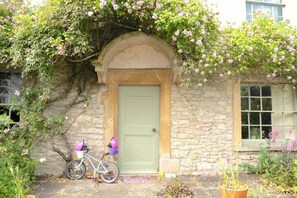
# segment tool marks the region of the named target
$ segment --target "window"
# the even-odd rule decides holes
[[[22,80],[21,77],[21,73],[7,72],[0,72],[0,114],[5,114],[9,116],[14,122],[19,122],[20,119],[18,111],[14,111],[9,108],[14,100],[18,100],[20,98],[21,84]]]
[[[251,84],[242,84],[240,88],[241,96],[241,125],[242,139],[263,139],[267,138],[270,131],[272,130],[276,130],[279,132],[278,137],[279,139],[296,138],[296,115],[297,111],[296,102],[296,94],[290,85],[263,85],[263,86]]]
[[[276,21],[282,21],[283,17],[282,10],[284,5],[282,4],[282,0],[249,0],[247,1],[246,2],[246,19],[249,20],[254,18],[255,16],[255,12],[257,12],[259,11],[266,14],[271,15],[273,16]]]

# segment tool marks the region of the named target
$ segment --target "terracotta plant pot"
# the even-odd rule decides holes
[[[248,189],[247,188],[241,189],[230,189],[226,188],[221,185],[220,186],[221,197],[224,198],[247,198]],[[242,183],[239,184],[242,184],[244,186],[246,185]]]
[[[34,195],[25,195],[25,198],[36,198],[36,196]]]

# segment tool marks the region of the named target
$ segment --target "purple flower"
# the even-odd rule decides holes
[[[93,12],[92,11],[88,11],[87,14],[88,16],[92,16],[93,14]]]
[[[196,44],[200,46],[202,45],[202,41],[201,40],[197,40]]]
[[[293,149],[297,148],[297,141],[295,140],[291,140],[286,146],[287,150],[295,150]]]
[[[276,130],[272,130],[269,134],[269,140],[273,143],[277,142],[276,141],[276,137],[277,138],[279,132]]]
[[[66,53],[65,52],[64,48],[60,45],[56,47],[57,51],[57,54],[62,56]]]
[[[163,6],[163,4],[162,3],[158,3],[157,1],[156,5],[157,9],[161,9]]]
[[[119,8],[117,4],[114,4],[113,7],[114,10],[118,10],[118,8]]]
[[[136,2],[138,6],[142,6],[144,2],[145,1],[138,1]]]
[[[15,93],[13,93],[17,96],[20,96],[20,91],[16,90],[15,89]]]

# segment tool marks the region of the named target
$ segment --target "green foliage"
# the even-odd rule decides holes
[[[0,129],[1,131],[8,128],[12,123],[13,125],[13,122],[8,115],[4,114],[0,114]]]
[[[296,83],[296,71],[294,70],[297,58],[296,48],[297,50],[297,40],[296,42],[297,33],[296,29],[288,25],[287,22],[277,22],[271,18],[261,13],[253,20],[249,20],[245,22],[239,27],[236,28],[230,27],[224,29],[221,41],[221,47],[224,52],[219,54],[219,59],[221,60],[220,69],[225,76],[226,74],[235,76],[240,74],[249,72],[265,74],[267,79],[272,79],[278,76],[294,84]]]
[[[5,129],[3,131],[3,127],[0,132],[1,133],[0,146],[0,195],[7,197],[15,197],[19,198],[31,190],[34,179],[33,174],[34,176],[35,167],[36,163],[29,158],[27,146],[20,141],[23,132],[20,127],[13,130]],[[6,126],[10,126],[11,120],[7,119],[7,122],[1,122],[1,127]],[[0,116],[3,117],[3,115]]]
[[[247,163],[243,163],[241,166],[247,170],[252,173],[259,174],[271,184],[275,185],[279,190],[285,192],[290,193],[294,193],[297,185],[296,174],[296,159],[294,159],[294,154],[289,151],[285,149],[281,151],[274,152],[268,147],[260,149],[260,155],[258,164],[254,165]]]

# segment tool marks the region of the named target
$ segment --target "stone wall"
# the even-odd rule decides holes
[[[73,158],[76,158],[76,153],[74,152],[74,148],[77,142],[84,139],[91,150],[89,154],[99,157],[103,152],[105,146],[104,143],[104,109],[103,96],[106,91],[106,87],[98,85],[96,74],[95,72],[84,68],[77,68],[73,70],[74,65],[70,66],[64,65],[58,68],[55,77],[55,84],[52,89],[52,98],[53,102],[51,102],[44,113],[45,116],[50,116],[59,114],[65,117],[64,125],[60,131],[53,131],[52,134],[59,133],[56,135],[50,135],[46,137],[43,137],[35,144],[32,155],[34,159],[38,160],[44,157],[46,161],[40,164],[37,169],[37,175],[43,175],[62,176],[67,162],[56,152],[53,151],[53,146],[63,152],[68,158],[71,154]]]
[[[190,90],[186,90],[172,85],[171,110],[171,158],[180,160],[180,174],[212,174],[217,173],[220,158],[221,159],[226,158],[231,154],[233,143],[233,122],[232,105],[232,97],[227,94],[227,82],[222,82],[218,83],[214,83]]]
[[[171,161],[166,160],[178,165],[178,174],[217,174],[221,160],[227,159],[234,155],[234,151],[233,128],[234,124],[233,117],[233,91],[230,85],[227,81],[221,81],[219,82],[213,82],[203,86],[192,89],[187,89],[172,85],[171,102],[171,131],[170,135],[171,149]],[[37,170],[37,175],[44,175],[62,176],[67,162],[56,152],[53,151],[53,146],[61,151],[68,157],[71,155],[76,158],[74,150],[75,144],[80,140],[85,140],[91,149],[90,154],[98,157],[102,154],[105,147],[104,131],[105,95],[107,91],[107,86],[98,85],[96,74],[91,66],[89,69],[79,68],[73,69],[71,65],[65,65],[56,69],[55,84],[52,89],[52,101],[44,112],[44,116],[50,116],[58,114],[62,115],[65,119],[63,127],[60,131],[53,131],[52,135],[41,139],[36,143],[33,151],[33,158],[37,160],[41,158],[46,158],[45,162],[41,163]],[[239,160],[245,162],[256,162],[258,158],[258,152],[239,152]]]

